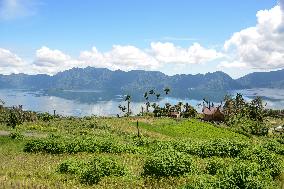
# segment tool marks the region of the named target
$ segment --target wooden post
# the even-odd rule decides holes
[[[142,110],[141,114],[142,112],[142,117],[144,113],[144,109],[142,105],[141,107],[141,112]]]
[[[138,134],[137,132],[139,139],[140,137],[139,124],[138,120],[137,119],[137,125],[136,123],[137,130]]]
[[[130,101],[128,101],[127,105],[128,117],[130,114]]]
[[[53,113],[55,117],[56,115],[56,110],[53,110]]]

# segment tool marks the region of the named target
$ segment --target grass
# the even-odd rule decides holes
[[[162,120],[157,120],[151,123],[147,123],[143,122],[139,125],[144,129],[155,132],[160,133],[167,136],[177,138],[203,139],[218,139],[222,138],[229,139],[238,139],[242,138],[244,140],[248,140],[248,138],[242,135],[232,132],[225,128],[218,128],[209,123],[200,121],[195,119],[176,120],[172,119],[160,119]]]
[[[211,158],[202,158],[196,155],[190,155],[192,159],[194,167],[194,172],[175,177],[167,177],[155,178],[142,176],[144,163],[147,159],[152,156],[152,152],[147,150],[155,141],[195,141],[201,143],[204,141],[211,141],[216,139],[233,140],[250,143],[252,145],[265,142],[267,138],[262,137],[255,140],[229,130],[229,129],[220,127],[194,119],[184,119],[178,120],[166,118],[141,118],[137,117],[129,118],[69,118],[55,119],[48,122],[39,121],[32,123],[25,123],[17,127],[17,131],[21,133],[33,133],[33,135],[28,135],[21,139],[13,139],[8,136],[0,136],[0,188],[64,188],[81,188],[85,189],[94,188],[181,188],[187,184],[209,175],[205,171],[206,167],[206,163]],[[107,139],[127,145],[135,145],[137,131],[136,126],[137,119],[139,121],[139,125],[144,142],[139,147],[139,153],[91,153],[85,152],[56,154],[42,153],[26,153],[23,151],[25,144],[34,139],[43,140],[50,138],[52,139],[65,138],[71,139],[75,137],[83,140],[89,137],[93,137],[97,139]],[[123,176],[110,176],[104,177],[95,185],[91,186],[81,183],[78,175],[66,174],[60,174],[58,171],[58,166],[67,159],[75,159],[87,161],[95,157],[113,158],[121,164],[127,169],[127,174]],[[272,181],[275,186],[280,186],[284,176],[280,175]],[[220,158],[227,162],[229,166],[233,165],[235,158]],[[11,128],[4,125],[0,125],[0,130],[11,131]],[[283,160],[283,156],[278,156]]]

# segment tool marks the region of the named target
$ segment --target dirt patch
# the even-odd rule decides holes
[[[0,129],[0,136],[8,136],[10,133],[10,131],[1,131]]]

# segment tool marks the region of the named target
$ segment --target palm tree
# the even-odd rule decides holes
[[[155,94],[154,90],[153,89],[149,91],[149,94],[153,95],[154,94]]]
[[[164,90],[165,94],[168,95],[170,91],[170,90],[167,86]]]
[[[170,88],[166,87],[164,90],[165,94],[168,95],[170,91]],[[168,100],[167,98],[167,102],[168,104]]]
[[[187,103],[185,103],[184,108],[185,108],[185,112],[189,112],[190,105]]]
[[[156,103],[153,103],[152,106],[154,109],[158,106],[157,105]]]
[[[157,100],[158,100],[160,96],[159,92],[157,95],[156,93]]]
[[[126,108],[127,107],[123,106],[121,104],[117,107],[123,112],[125,112]]]
[[[150,105],[149,100],[148,92],[146,92],[144,93],[144,97],[146,101],[145,105],[146,103],[146,112],[150,112],[149,111],[148,109]]]
[[[177,112],[181,112],[183,104],[183,102],[178,102],[177,107],[176,105],[177,109]]]
[[[146,104],[146,112],[149,112],[150,102],[147,101]]]
[[[148,99],[148,93],[146,91],[144,94],[144,97],[147,101]]]
[[[127,114],[130,115],[130,104],[131,96],[130,95],[126,95],[125,100],[126,102],[127,100]]]

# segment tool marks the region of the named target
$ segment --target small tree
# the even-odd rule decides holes
[[[130,106],[131,99],[131,96],[130,95],[126,95],[125,100],[126,102],[127,100],[127,111],[128,117],[131,113]]]
[[[144,97],[146,101],[145,105],[146,103],[146,112],[149,112],[150,103],[149,100],[148,92],[146,92],[144,93]]]
[[[164,90],[165,94],[168,95],[170,91],[170,90],[167,86]]]

